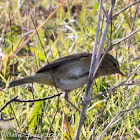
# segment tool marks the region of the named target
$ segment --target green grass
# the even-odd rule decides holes
[[[50,62],[60,57],[79,52],[92,52],[96,30],[97,22],[98,3],[86,3],[84,0],[79,10],[77,6],[77,16],[73,21],[73,13],[70,13],[72,6],[71,4],[66,13],[62,6],[38,31],[38,35],[36,34],[32,36],[30,41],[12,58],[11,57],[17,49],[19,45],[23,43],[31,33],[30,32],[40,25],[46,18],[49,14],[50,1],[42,0],[38,2],[34,3],[30,1],[24,3],[21,9],[18,8],[17,1],[13,0],[13,1],[6,2],[3,0],[0,3],[1,6],[0,11],[1,12],[0,19],[1,22],[0,29],[1,38],[0,43],[0,48],[4,57],[0,59],[0,66],[1,70],[0,77],[0,85],[8,85],[9,81],[32,74],[39,68],[48,62]],[[2,119],[15,118],[12,120],[14,128],[10,130],[1,130],[0,137],[7,132],[17,134],[17,132],[24,133],[21,137],[16,136],[19,139],[25,137],[25,134],[29,135],[48,137],[48,139],[67,139],[74,138],[79,120],[80,116],[79,112],[75,110],[72,106],[67,103],[62,96],[51,99],[33,103],[23,103],[13,102],[1,111]],[[87,112],[85,121],[81,131],[80,139],[96,139],[103,131],[106,127],[121,110],[126,110],[138,106],[140,98],[139,89],[139,85],[125,85],[116,89],[106,96],[91,101],[88,107],[92,109]],[[113,137],[113,140],[118,139],[138,139],[140,136],[140,109],[139,108],[121,115],[116,119],[120,119],[118,122],[111,126],[105,134],[102,139],[106,140]],[[116,57],[120,64],[121,70],[128,76],[139,63],[140,58],[139,47],[140,38],[138,33],[133,37],[115,46],[109,53]],[[51,87],[46,85],[28,84],[29,85],[8,89],[0,89],[0,107],[1,107],[14,96],[19,95],[19,99],[35,99],[57,94],[59,90],[54,87]],[[111,37],[112,40],[124,38],[124,37],[132,32],[132,18],[134,17],[136,6],[132,6],[126,13],[121,13],[112,23],[112,27],[113,31]],[[126,78],[116,74],[112,76],[99,78],[93,88],[92,98],[119,83]],[[82,100],[84,100],[85,87],[72,91],[69,95],[70,100],[80,109],[82,108]],[[118,12],[123,5],[129,5],[122,1],[118,1],[115,6],[114,14]],[[135,74],[133,74],[129,81],[135,80],[139,81],[140,77],[140,70],[138,69]],[[104,49],[108,48],[110,37],[111,28],[109,28]],[[136,17],[134,24],[134,30],[139,28],[140,19]],[[106,10],[108,10],[110,5],[107,2],[103,4]],[[57,1],[51,1],[52,6],[57,6]],[[101,32],[105,24],[102,18]],[[34,14],[34,10],[36,10],[36,17]],[[11,136],[11,140],[16,138]],[[8,123],[3,125],[10,125]],[[34,21],[33,24],[32,17]]]

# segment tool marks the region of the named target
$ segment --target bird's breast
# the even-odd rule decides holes
[[[67,91],[71,90],[76,89],[80,87],[85,85],[86,84],[87,84],[88,79],[88,75],[84,75],[84,76],[77,78],[69,78],[71,79],[63,78],[58,80],[56,84],[57,87],[63,90],[69,90]]]

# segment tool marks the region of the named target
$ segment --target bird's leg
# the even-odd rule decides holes
[[[77,110],[78,110],[80,114],[81,111],[70,101],[69,102],[68,95],[69,91],[65,91],[64,94],[64,96],[65,100]]]

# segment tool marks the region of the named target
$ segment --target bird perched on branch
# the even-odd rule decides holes
[[[75,54],[63,57],[53,61],[39,69],[36,73],[30,76],[17,80],[11,81],[9,84],[9,88],[25,84],[30,83],[35,83],[51,85],[51,86],[55,86],[63,91],[65,91],[65,93],[67,93],[72,90],[80,87],[86,84],[87,84],[89,71],[91,60],[92,54],[90,53],[78,53],[76,54]],[[95,78],[97,78],[101,76],[104,76],[113,74],[117,73],[122,75],[123,77],[124,75],[120,70],[120,69],[119,65],[117,61],[112,55],[108,54],[106,54],[97,71]],[[102,53],[101,57],[103,55]]]
[[[91,61],[92,54],[90,53],[78,53],[76,54],[75,54],[63,57],[53,61],[39,69],[35,74],[18,80],[11,81],[9,84],[9,88],[25,84],[30,83],[34,83],[45,84],[55,86],[60,89],[64,91],[69,91],[80,87],[86,84],[88,79],[89,70]],[[95,76],[95,78],[97,78],[101,76],[104,76],[113,74],[118,73],[124,76],[124,75],[120,70],[120,69],[119,65],[117,61],[112,55],[108,54],[106,54]]]

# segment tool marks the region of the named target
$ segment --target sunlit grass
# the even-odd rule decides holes
[[[67,13],[64,8],[60,7],[55,15],[38,30],[38,36],[36,33],[27,44],[20,50],[18,54],[11,59],[11,57],[19,45],[23,43],[34,29],[34,25],[31,16],[33,17],[36,28],[46,19],[48,12],[43,12],[46,8],[50,3],[44,0],[35,3],[30,2],[26,2],[20,10],[16,1],[8,1],[9,7],[5,5],[4,1],[0,3],[2,6],[0,18],[2,22],[0,26],[1,34],[2,38],[0,47],[4,56],[1,60],[0,65],[1,70],[0,77],[0,84],[7,86],[9,81],[30,75],[37,71],[42,66],[46,63],[50,62],[60,57],[79,52],[92,52],[94,42],[97,19],[98,4],[96,3],[89,4],[84,2],[79,9],[77,8],[77,14],[75,18],[69,10],[73,7],[69,7]],[[66,133],[69,126],[71,138],[74,138],[79,120],[80,116],[79,112],[72,107],[64,99],[62,94],[60,97],[56,97],[45,101],[41,101],[33,103],[23,103],[13,102],[2,111],[2,118],[5,119],[14,118],[15,127],[13,131],[19,131],[28,134],[36,135],[42,134],[44,138],[47,134],[50,137],[54,136],[60,139],[70,139],[70,136]],[[97,138],[116,115],[122,110],[126,110],[132,107],[139,105],[139,86],[133,85],[131,86],[122,86],[103,97],[100,97],[91,101],[88,107],[94,107],[87,112],[87,113],[85,122],[81,132],[80,139],[90,139]],[[29,84],[26,85],[10,89],[5,88],[4,90],[0,90],[0,106],[2,107],[8,100],[17,95],[19,99],[23,99],[25,100],[41,98],[56,94],[60,91],[54,87],[51,87],[47,85]],[[139,62],[139,37],[136,35],[134,40],[130,41],[129,39],[115,46],[109,53],[116,57],[120,64],[121,69],[127,76],[136,67]],[[120,118],[120,121],[111,127],[104,136],[103,139],[109,139],[113,134],[115,139],[121,138],[130,139],[137,139],[140,135],[138,130],[140,130],[139,114],[139,109],[137,109],[129,112]],[[113,27],[112,40],[119,39],[124,37],[132,31],[130,25],[131,19],[130,12],[127,14],[120,14],[112,23]],[[91,99],[100,93],[120,83],[125,78],[116,74],[112,76],[99,78],[94,86]],[[82,102],[84,98],[85,87],[71,91],[69,98],[80,110],[82,107]],[[137,70],[136,74],[132,75],[130,81],[134,79],[140,80],[139,70]],[[108,47],[110,38],[110,32],[108,32],[105,46],[105,50]],[[36,14],[39,14],[39,10],[44,13],[39,16],[35,16],[33,11],[36,6]],[[140,19],[136,19],[135,29],[139,27]],[[41,11],[38,6],[43,6],[44,9]],[[135,8],[131,8],[131,13],[134,13]],[[116,3],[117,11],[120,5]],[[104,26],[104,22],[101,27],[101,31]],[[10,65],[14,67],[14,70],[10,68]],[[56,1],[51,4],[57,5]],[[106,3],[104,7],[108,7]]]

